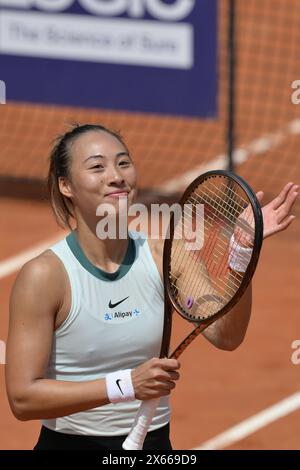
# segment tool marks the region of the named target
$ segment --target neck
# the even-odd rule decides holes
[[[103,240],[98,238],[96,233],[96,229],[94,230],[89,227],[82,221],[78,220],[77,223],[77,227],[75,231],[78,241],[82,249],[92,264],[107,272],[114,272],[118,269],[124,258],[128,247],[128,233],[126,239],[114,239],[108,238]]]

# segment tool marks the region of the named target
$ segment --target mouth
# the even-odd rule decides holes
[[[128,197],[129,191],[119,190],[115,191],[114,191],[105,195],[105,197],[119,198],[122,197]]]

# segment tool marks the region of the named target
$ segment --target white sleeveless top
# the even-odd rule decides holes
[[[51,353],[47,370],[46,378],[70,381],[86,381],[104,378],[107,373],[122,369],[134,368],[151,358],[159,356],[162,338],[164,301],[163,296],[163,285],[146,239],[136,237],[136,232],[131,233],[126,255],[120,268],[114,273],[107,273],[96,267],[87,259],[78,242],[75,232],[71,232],[65,239],[52,246],[51,250],[57,255],[62,262],[68,275],[71,289],[71,308],[66,320],[54,333]],[[128,434],[141,401],[136,400],[132,402],[112,404],[54,419],[42,420],[43,425],[55,431],[72,434],[107,436],[115,436]],[[158,429],[168,423],[170,413],[168,397],[162,397],[150,430]]]

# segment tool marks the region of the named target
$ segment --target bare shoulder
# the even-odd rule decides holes
[[[159,239],[155,239],[149,238],[148,241],[149,247],[153,258],[160,274],[163,279],[163,258],[164,240],[160,238]]]
[[[62,266],[61,263],[55,254],[50,250],[46,250],[46,251],[24,264],[19,273],[17,277],[17,280],[32,282],[35,284],[41,284],[44,282],[52,282],[50,281],[58,278],[56,277],[63,274]]]
[[[163,256],[164,240],[161,238],[158,239],[148,238],[148,242],[150,249],[152,253],[158,255],[162,257]]]
[[[13,394],[14,390],[21,390],[36,379],[44,377],[51,351],[56,315],[64,296],[64,287],[63,266],[53,252],[48,250],[25,264],[17,276],[10,299],[10,309],[9,331],[7,343],[7,363],[6,374],[9,393]]]
[[[24,264],[15,281],[12,293],[12,299],[17,298],[21,299],[25,296],[36,295],[42,302],[42,299],[48,299],[54,303],[59,303],[63,295],[65,284],[65,275],[63,267],[60,261],[57,257],[51,250],[47,250],[35,258]]]

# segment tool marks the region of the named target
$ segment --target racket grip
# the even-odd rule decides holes
[[[142,450],[145,438],[154,415],[157,408],[159,404],[160,398],[156,399],[153,399],[142,402],[135,418],[135,420],[129,433],[122,446],[124,450]]]

